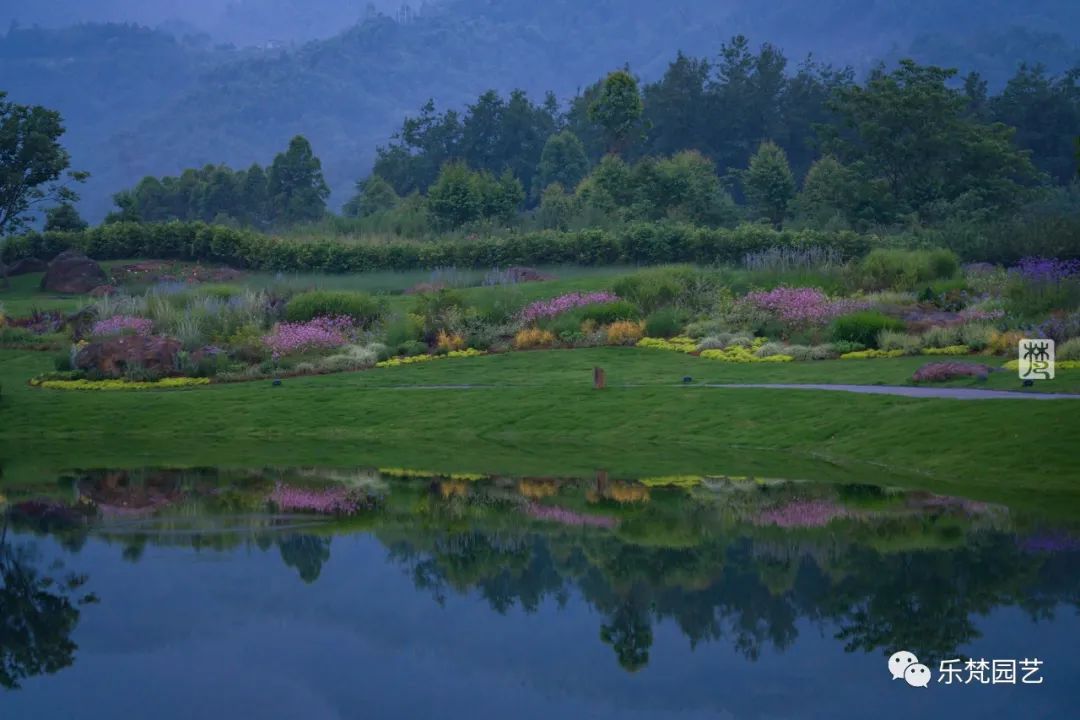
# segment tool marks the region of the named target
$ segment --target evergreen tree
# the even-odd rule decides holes
[[[62,203],[46,211],[44,231],[75,231],[82,230],[88,227],[88,223],[80,216],[76,208],[71,203]]]
[[[607,139],[609,152],[619,154],[624,151],[638,129],[643,110],[643,105],[636,78],[627,70],[619,70],[609,74],[603,82],[598,95],[588,107],[589,119],[604,130]]]
[[[319,159],[315,156],[309,143],[303,136],[297,135],[290,142],[288,149],[274,158],[268,177],[268,194],[277,224],[287,225],[318,220],[325,212],[329,189],[323,177]]]
[[[772,141],[765,141],[759,147],[756,153],[751,157],[748,168],[743,175],[744,190],[751,207],[756,216],[766,219],[776,227],[780,227],[788,211],[788,206],[795,194],[795,182],[784,151]]]
[[[579,138],[569,131],[563,131],[549,137],[543,148],[537,173],[536,187],[545,188],[556,182],[566,189],[574,189],[588,171],[588,161],[583,144]]]

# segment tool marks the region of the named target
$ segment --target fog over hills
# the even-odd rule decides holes
[[[1022,60],[1042,62],[1055,72],[1080,62],[1080,4],[1072,0],[904,0],[771,0],[547,0],[444,0],[406,8],[394,1],[300,0],[189,0],[185,3],[125,0],[7,0],[0,9],[0,23],[10,28],[0,39],[0,86],[14,101],[41,103],[62,111],[75,166],[93,172],[81,207],[90,219],[100,219],[108,209],[110,195],[149,174],[175,173],[185,167],[221,162],[236,166],[268,162],[297,132],[307,136],[322,159],[337,205],[369,170],[377,147],[429,97],[441,108],[463,106],[485,90],[523,88],[535,96],[552,89],[563,101],[610,69],[626,64],[645,81],[658,78],[678,51],[710,58],[736,33],[748,34],[754,46],[767,41],[783,48],[793,68],[811,51],[816,58],[864,71],[880,60],[891,62],[904,56],[982,72],[992,85],[1002,85]]]

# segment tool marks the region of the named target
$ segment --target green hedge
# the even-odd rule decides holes
[[[147,258],[212,261],[256,270],[342,273],[375,270],[403,270],[450,266],[480,268],[556,264],[602,265],[617,263],[640,264],[687,262],[704,264],[740,262],[747,252],[779,246],[793,247],[818,246],[837,248],[847,257],[862,257],[878,242],[874,236],[845,232],[775,230],[761,225],[745,225],[732,229],[708,229],[669,223],[640,223],[619,231],[591,230],[568,232],[546,231],[493,238],[453,239],[426,243],[407,241],[373,244],[355,244],[329,240],[287,240],[250,231],[195,222],[172,222],[159,224],[115,223],[76,232],[31,233],[9,239],[3,249],[3,260],[9,263],[29,255],[47,260],[65,249],[76,248],[96,259]]]

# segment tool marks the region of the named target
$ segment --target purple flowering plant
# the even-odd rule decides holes
[[[117,315],[95,322],[91,328],[90,334],[95,337],[101,337],[125,334],[147,336],[151,334],[153,324],[151,319],[142,317],[127,315]]]
[[[278,323],[269,334],[263,337],[263,343],[277,357],[299,352],[320,349],[331,349],[339,347],[347,343],[354,329],[352,318],[344,316],[336,317],[318,317],[306,322],[288,322]]]
[[[860,300],[846,299],[831,300],[821,289],[808,287],[798,288],[780,286],[768,291],[755,291],[747,294],[743,302],[759,310],[766,312],[788,325],[798,327],[823,324],[840,315],[867,308],[869,303]]]
[[[619,300],[618,296],[610,292],[602,291],[600,292],[585,293],[575,292],[566,294],[547,300],[536,301],[526,306],[519,315],[520,320],[524,322],[533,322],[537,320],[554,317],[576,308],[594,304],[613,302]]]

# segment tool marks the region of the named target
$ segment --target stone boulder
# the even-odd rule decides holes
[[[82,253],[74,250],[69,250],[60,254],[49,263],[41,283],[41,288],[47,291],[72,294],[84,294],[99,286],[108,284],[108,277],[100,265]]]
[[[556,279],[553,275],[544,273],[534,268],[518,266],[513,266],[506,270],[507,277],[514,283],[546,281]]]
[[[91,297],[101,297],[114,295],[118,292],[118,288],[113,285],[100,285],[93,288],[88,292]]]
[[[82,370],[94,370],[108,377],[121,377],[126,369],[136,367],[163,374],[168,374],[175,371],[177,356],[182,346],[178,340],[162,336],[121,335],[92,341],[77,352],[75,359],[75,367]]]
[[[47,263],[35,257],[29,257],[17,261],[7,267],[7,274],[12,277],[25,274],[39,272],[44,272],[47,268]]]

